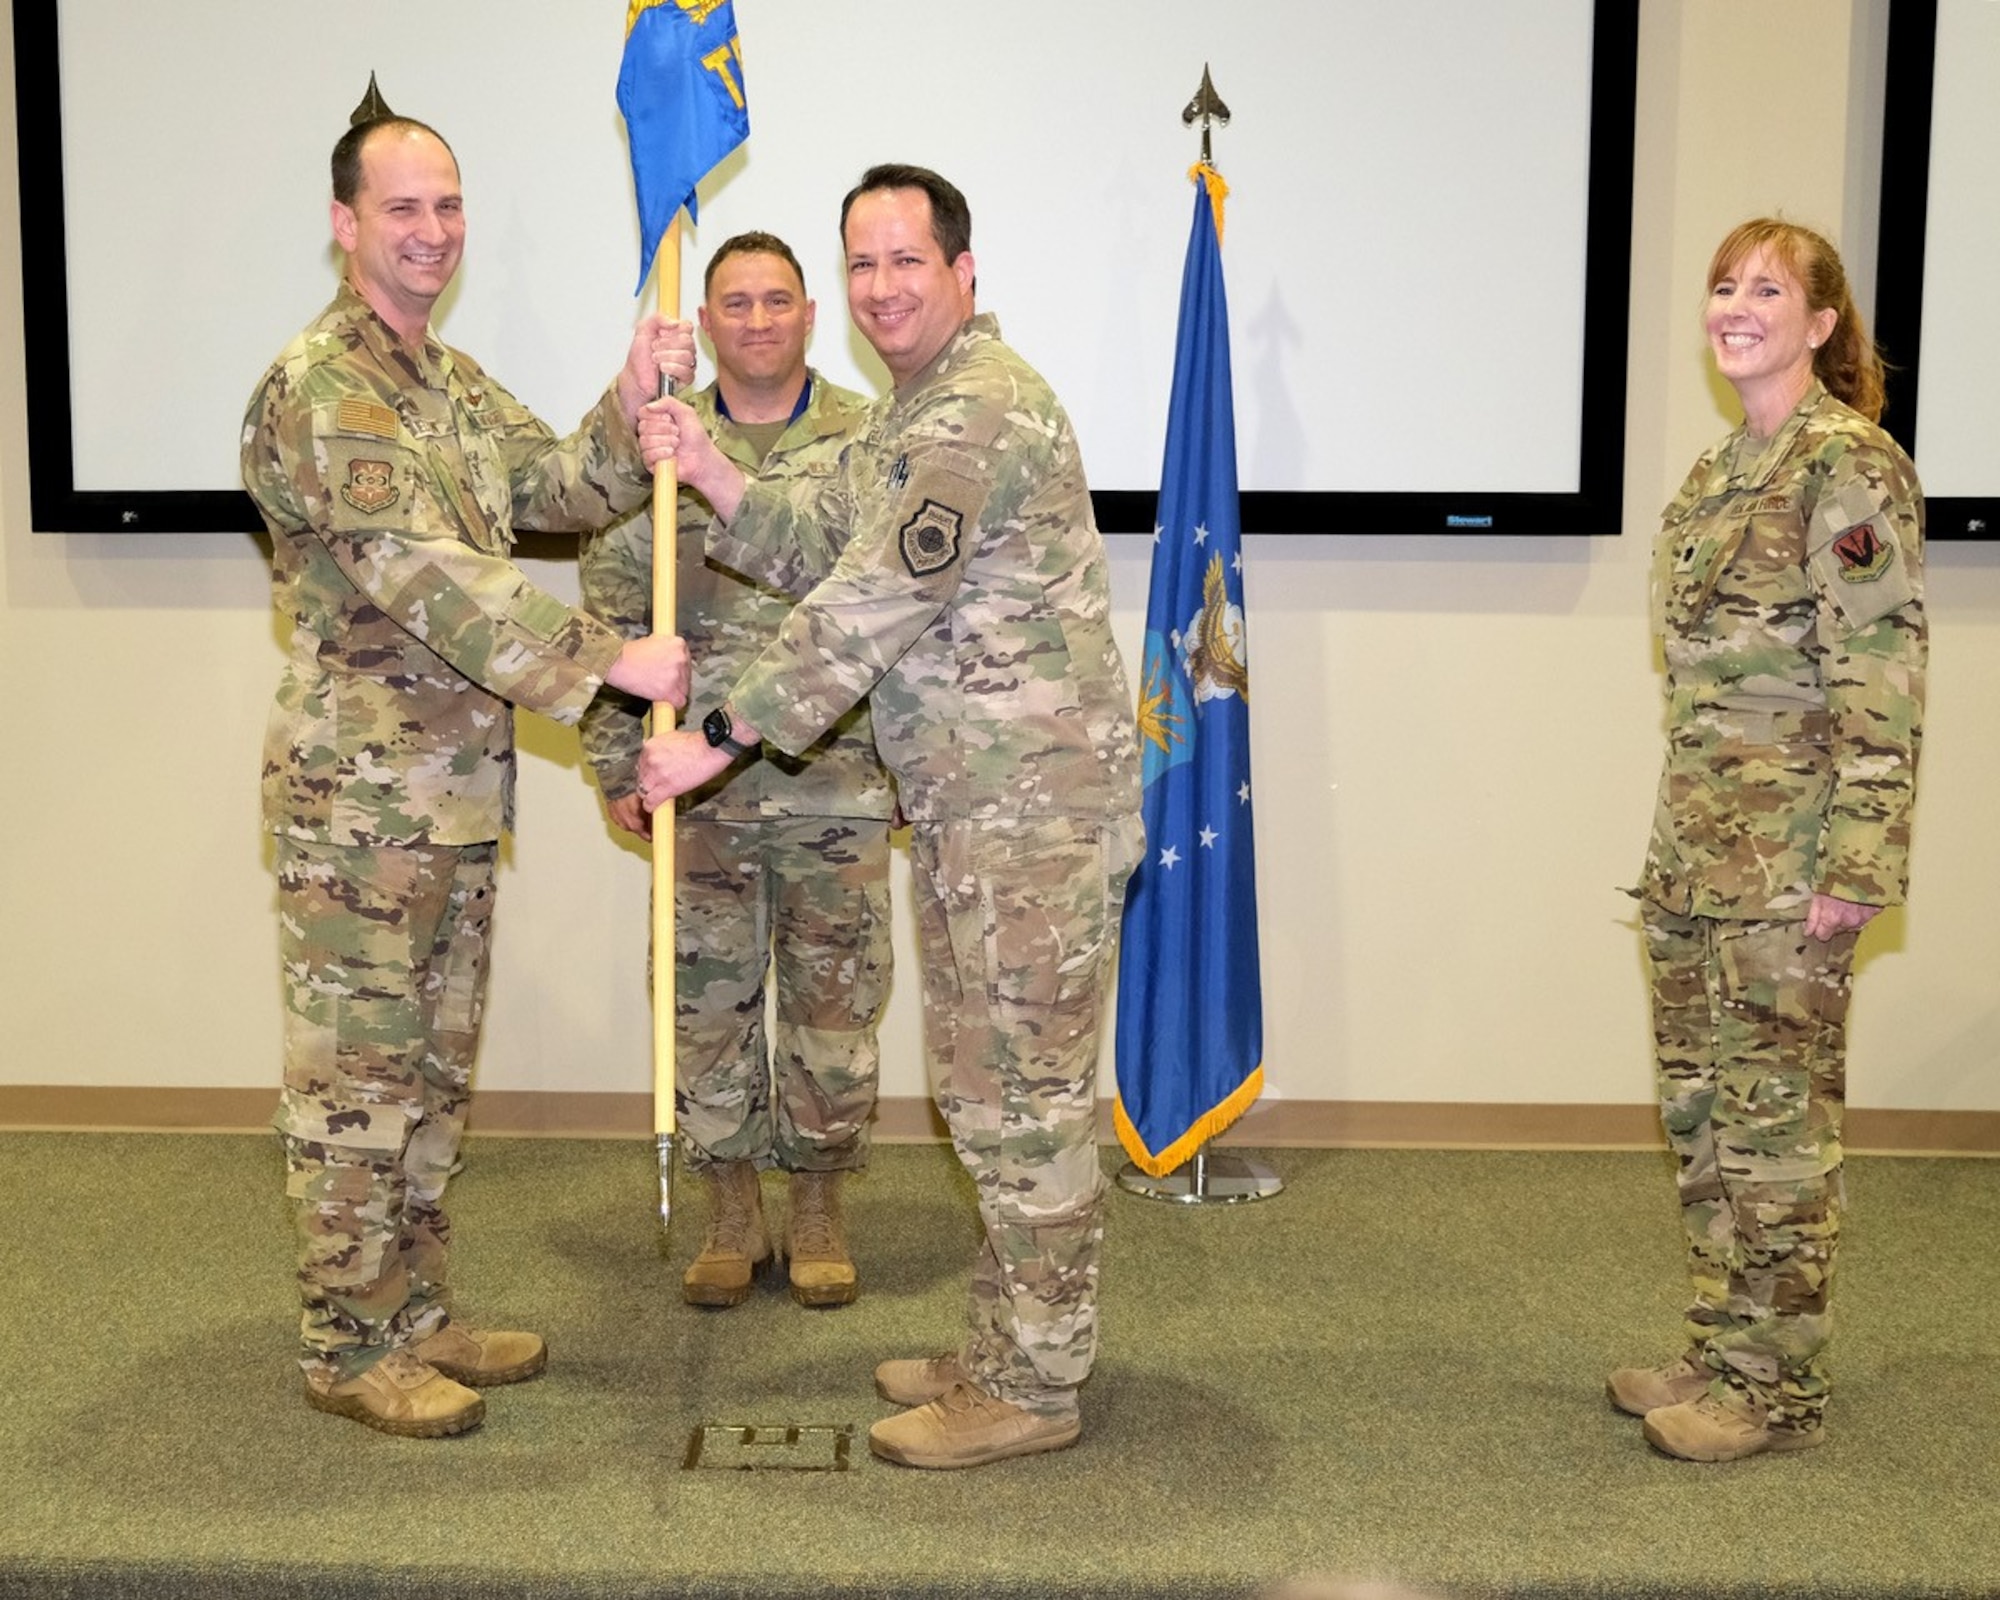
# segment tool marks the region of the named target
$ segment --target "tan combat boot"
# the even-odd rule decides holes
[[[858,1294],[858,1274],[846,1246],[838,1200],[839,1172],[796,1172],[791,1175],[787,1247],[792,1298],[805,1307],[839,1306],[852,1302]]]
[[[875,1385],[882,1398],[906,1407],[916,1407],[940,1398],[957,1384],[970,1384],[970,1377],[954,1352],[934,1357],[883,1361],[875,1370]]]
[[[1694,1400],[1705,1394],[1716,1375],[1705,1363],[1697,1352],[1690,1351],[1668,1365],[1655,1368],[1631,1367],[1614,1370],[1607,1379],[1607,1393],[1613,1404],[1628,1414],[1643,1417],[1653,1410]]]
[[[444,1376],[461,1384],[479,1388],[522,1382],[538,1376],[546,1367],[547,1351],[543,1339],[530,1332],[479,1329],[454,1318],[411,1347],[413,1354]]]
[[[1764,1452],[1780,1452],[1815,1447],[1824,1441],[1824,1429],[1816,1424],[1806,1430],[1773,1426],[1763,1408],[1752,1403],[1752,1414],[1746,1414],[1723,1400],[1705,1395],[1694,1400],[1656,1409],[1647,1415],[1642,1426],[1647,1441],[1665,1454],[1699,1463],[1732,1461]]]
[[[350,1418],[383,1432],[401,1437],[432,1438],[455,1435],[477,1427],[484,1418],[484,1401],[477,1393],[438,1372],[404,1348],[391,1351],[358,1377],[337,1382],[324,1375],[308,1375],[305,1399],[312,1408]]]
[[[683,1292],[686,1303],[719,1307],[736,1306],[748,1297],[754,1276],[772,1258],[772,1247],[763,1214],[758,1170],[750,1161],[720,1163],[706,1171],[711,1201],[711,1217],[703,1250],[684,1273]]]
[[[873,1425],[868,1442],[874,1454],[906,1466],[941,1469],[973,1467],[1016,1456],[1062,1449],[1074,1444],[1080,1436],[1079,1418],[1043,1416],[988,1394],[962,1382],[935,1400]]]

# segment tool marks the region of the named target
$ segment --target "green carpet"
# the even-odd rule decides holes
[[[478,1139],[453,1190],[460,1300],[468,1315],[538,1327],[553,1347],[545,1380],[489,1393],[487,1426],[459,1441],[396,1441],[306,1409],[291,1360],[290,1242],[274,1142],[244,1136],[0,1134],[0,1596],[1101,1596],[1245,1596],[1284,1573],[1391,1576],[1467,1596],[1960,1596],[2000,1593],[2000,1328],[2000,1166],[1970,1161],[1853,1161],[1829,1443],[1817,1452],[1703,1468],[1659,1458],[1601,1397],[1606,1368],[1674,1350],[1680,1269],[1664,1155],[1277,1151],[1288,1192],[1265,1205],[1197,1211],[1115,1194],[1108,1219],[1101,1356],[1074,1451],[952,1475],[899,1470],[857,1451],[847,1473],[684,1470],[690,1431],[702,1422],[865,1424],[888,1412],[869,1384],[874,1361],[954,1343],[975,1224],[969,1188],[942,1146],[884,1147],[848,1196],[865,1293],[852,1308],[807,1313],[773,1285],[727,1313],[684,1307],[676,1282],[699,1219],[685,1183],[672,1263],[661,1256],[650,1145]]]

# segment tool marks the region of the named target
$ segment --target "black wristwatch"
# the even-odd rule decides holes
[[[746,754],[751,747],[733,738],[734,717],[726,706],[718,706],[706,714],[701,723],[702,731],[710,747],[724,751],[732,760]]]

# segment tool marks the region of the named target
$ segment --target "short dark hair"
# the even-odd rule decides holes
[[[733,236],[722,243],[709,260],[704,273],[703,287],[704,297],[711,290],[713,278],[720,264],[732,256],[750,254],[768,254],[780,258],[789,265],[799,280],[801,292],[805,293],[805,281],[802,267],[789,245],[779,237],[768,232],[752,230]]]
[[[971,216],[965,197],[957,187],[931,169],[912,165],[890,163],[870,167],[842,201],[840,223],[843,247],[847,217],[854,201],[865,193],[899,189],[918,189],[930,200],[933,237],[949,263],[971,250]]]
[[[456,157],[449,144],[434,128],[414,118],[392,115],[365,120],[350,127],[334,145],[330,163],[333,199],[351,208],[360,191],[362,178],[362,159],[365,145],[374,134],[385,131],[419,132],[437,139],[456,163]]]

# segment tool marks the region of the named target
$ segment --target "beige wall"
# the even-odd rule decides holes
[[[1716,237],[1741,216],[1777,208],[1842,240],[1862,287],[1871,285],[1884,0],[1687,0],[1643,5],[1626,506],[1621,535],[1584,540],[1249,539],[1247,583],[1254,656],[1269,1095],[1292,1100],[1638,1103],[1648,1098],[1645,998],[1627,883],[1639,864],[1657,760],[1657,685],[1644,620],[1645,558],[1653,518],[1697,451],[1733,421],[1706,369],[1696,323],[1702,269]],[[257,828],[254,776],[264,712],[280,661],[259,546],[247,536],[31,536],[27,508],[11,103],[0,180],[0,662],[8,776],[0,791],[0,963],[7,1018],[0,1084],[256,1087],[273,1083],[279,1023],[267,850]],[[2000,548],[1940,547],[1930,557],[1935,669],[1912,906],[1870,930],[1855,1024],[1854,1103],[1885,1108],[1999,1109],[1994,930],[1983,912],[2000,880],[1992,706],[2000,689]],[[642,990],[646,873],[603,829],[570,733],[542,723],[525,735],[521,832],[508,855],[482,1082],[487,1088],[632,1092],[649,1084]],[[922,1095],[913,943],[903,918],[884,1092]],[[1148,547],[1113,539],[1114,584],[1128,657],[1137,653]],[[140,429],[172,394],[86,396]],[[1493,317],[1573,317],[1572,305],[1505,304]],[[567,570],[538,562],[536,579],[573,594]],[[135,240],[133,271],[173,240]]]

